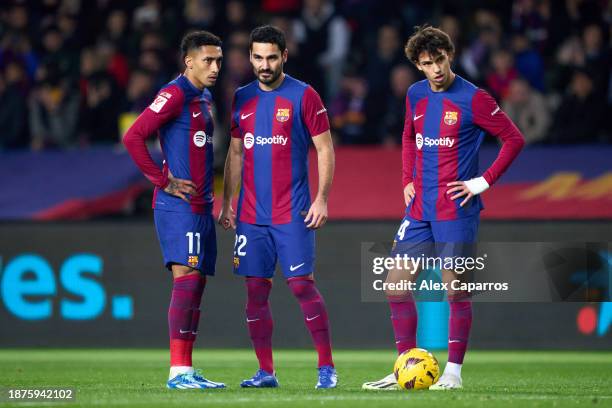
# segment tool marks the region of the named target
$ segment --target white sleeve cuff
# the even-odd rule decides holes
[[[467,187],[472,194],[477,195],[483,192],[489,188],[489,184],[483,176],[475,178],[465,181],[465,183]]]

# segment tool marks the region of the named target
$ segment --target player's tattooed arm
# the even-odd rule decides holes
[[[190,198],[186,195],[192,195],[196,194],[196,186],[194,182],[190,180],[175,178],[169,170],[168,175],[168,185],[164,189],[165,192],[180,198],[189,204]]]

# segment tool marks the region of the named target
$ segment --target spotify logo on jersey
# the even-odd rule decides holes
[[[207,134],[203,131],[199,131],[194,134],[193,139],[194,144],[198,147],[202,147],[206,144],[207,138]]]
[[[449,137],[439,138],[435,138],[423,137],[421,133],[416,133],[416,145],[419,150],[421,150],[423,146],[430,147],[445,147],[452,148],[455,142],[456,141]]]
[[[288,142],[289,138],[282,135],[277,135],[270,137],[264,137],[260,136],[254,137],[254,135],[250,133],[246,133],[244,137],[244,148],[249,149],[256,145],[262,146],[269,145],[277,145],[286,146]]]
[[[423,137],[421,133],[417,133],[416,136],[416,144],[418,149],[420,150],[422,148],[423,144]]]
[[[244,137],[244,145],[246,149],[249,149],[253,147],[255,139],[253,134],[251,133],[246,133]]]

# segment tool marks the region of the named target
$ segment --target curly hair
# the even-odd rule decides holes
[[[421,26],[416,26],[412,35],[408,40],[405,46],[405,53],[407,58],[416,65],[418,62],[419,57],[422,52],[428,52],[432,57],[440,54],[440,50],[444,50],[450,55],[454,54],[455,48],[448,34],[438,28],[426,24]]]

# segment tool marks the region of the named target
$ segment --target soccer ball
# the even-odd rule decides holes
[[[423,348],[414,348],[405,351],[399,355],[394,365],[393,371],[398,384],[401,389],[411,390],[426,389],[435,383],[439,379],[440,371],[438,362],[434,355]]]

